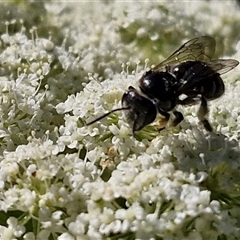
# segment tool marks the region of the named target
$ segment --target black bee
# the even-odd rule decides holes
[[[212,128],[206,117],[208,112],[208,101],[216,99],[223,95],[225,88],[223,81],[220,75],[225,73],[236,67],[240,63],[236,60],[232,59],[224,59],[210,60],[214,53],[216,43],[213,37],[206,36],[202,36],[190,40],[184,44],[174,52],[165,60],[153,68],[143,74],[139,81],[139,86],[141,93],[137,91],[134,87],[129,86],[128,91],[123,94],[122,101],[122,107],[115,109],[92,121],[86,124],[90,125],[116,111],[124,110],[126,117],[128,123],[132,129],[133,134],[154,121],[158,113],[165,117],[169,126],[177,126],[183,119],[183,114],[175,110],[176,105],[188,105],[200,103],[200,106],[197,115],[206,130],[211,132]],[[169,121],[171,112],[172,112],[175,118]]]

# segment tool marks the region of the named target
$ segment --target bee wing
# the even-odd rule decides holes
[[[208,66],[213,70],[220,74],[223,74],[228,72],[236,67],[239,63],[237,60],[233,59],[216,59],[218,60],[213,60],[206,63],[207,65]]]
[[[214,38],[207,36],[203,36],[195,38],[194,38],[185,43],[178,49],[174,52],[166,59],[157,65],[151,70],[156,71],[163,71],[165,66],[171,66],[187,61],[198,61],[209,62],[215,51],[215,49],[216,43]]]

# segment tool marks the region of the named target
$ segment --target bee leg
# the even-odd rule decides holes
[[[175,117],[172,121],[169,121],[170,115],[169,113],[165,112],[159,111],[161,115],[163,115],[167,120],[167,127],[174,127],[176,126],[184,119],[182,113],[177,111],[173,111],[173,113]],[[162,130],[165,129],[165,126],[161,128],[158,130],[160,131]]]
[[[173,113],[175,117],[171,123],[171,125],[169,126],[173,127],[177,126],[184,118],[182,113],[177,111],[173,111]]]
[[[205,97],[203,95],[201,98],[201,103],[199,109],[197,113],[197,115],[199,119],[202,123],[204,127],[207,131],[212,132],[212,127],[209,122],[205,116],[208,114],[209,110],[207,105],[207,101]]]
[[[201,99],[201,94],[200,96],[198,95],[194,95],[196,96],[191,96],[186,98],[182,100],[178,100],[178,104],[183,105],[194,105],[198,103],[199,103],[199,102]]]
[[[165,118],[164,121],[166,126],[166,123],[168,123],[170,116],[171,115],[167,112],[165,112],[160,109],[158,109],[159,113]],[[166,128],[165,126],[158,128],[158,130],[159,132]]]

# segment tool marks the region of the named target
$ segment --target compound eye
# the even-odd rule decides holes
[[[132,129],[133,134],[134,136],[135,131],[139,131],[140,130],[147,125],[151,123],[155,120],[157,114],[157,110],[156,107],[152,101],[145,97],[139,94],[136,90],[136,89],[131,86],[130,86],[128,90],[123,96],[122,100],[122,104],[123,108],[128,108],[129,106],[129,110],[125,110],[124,113],[128,123]]]

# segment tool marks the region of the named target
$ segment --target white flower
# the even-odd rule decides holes
[[[70,234],[68,233],[65,233],[61,234],[58,238],[58,240],[75,240],[75,238]],[[83,238],[82,239],[84,240],[84,236],[82,236]]]
[[[179,106],[178,110],[182,112],[185,118],[177,127],[159,132],[157,128],[161,120],[157,119],[133,136],[123,111],[115,112],[89,126],[87,123],[120,106],[123,95],[130,85],[139,90],[137,81],[151,64],[157,64],[185,41],[197,35],[212,35],[217,39],[216,59],[222,49],[229,58],[240,59],[240,44],[235,42],[239,37],[236,27],[240,20],[236,4],[230,1],[217,4],[210,1],[192,2],[177,4],[173,1],[163,2],[98,2],[75,4],[36,3],[28,1],[21,3],[3,4],[1,17],[2,23],[12,15],[16,18],[5,22],[6,30],[0,37],[0,141],[0,210],[7,223],[0,227],[0,239],[54,239],[65,240],[82,239],[162,239],[231,239],[239,237],[239,169],[240,163],[239,140],[239,95],[238,68],[222,76],[226,86],[226,91],[223,97],[209,103],[210,112],[209,117],[215,132],[207,133],[199,123],[196,113],[199,106]]]
[[[7,231],[3,234],[6,236],[3,236],[5,240],[6,239],[10,239],[10,237],[17,237],[17,238],[22,236],[25,231],[25,227],[19,224],[18,225],[18,220],[14,217],[10,217],[7,221],[8,226],[8,230],[12,230],[11,231],[12,236],[10,236],[10,231]]]

